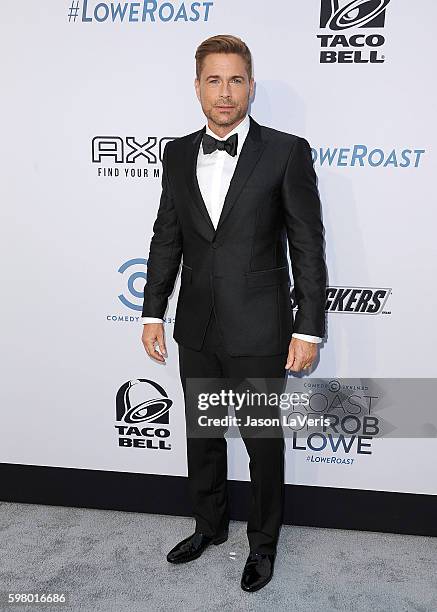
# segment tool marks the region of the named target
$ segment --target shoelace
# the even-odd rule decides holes
[[[249,555],[249,558],[247,563],[254,563],[259,559],[263,560],[267,558],[266,554],[260,553],[252,553],[252,551]]]

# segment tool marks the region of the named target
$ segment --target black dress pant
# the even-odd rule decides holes
[[[283,515],[284,489],[284,440],[282,427],[274,428],[274,435],[249,435],[249,428],[239,427],[249,458],[249,467],[251,483],[251,498],[247,528],[250,551],[265,553],[275,553]],[[198,405],[194,406],[187,389],[187,378],[224,379],[237,387],[240,380],[248,378],[266,379],[268,387],[278,393],[284,390],[287,373],[285,369],[287,353],[270,356],[245,356],[237,357],[229,355],[224,348],[214,309],[212,309],[202,348],[198,351],[179,345],[179,367],[185,402],[185,411],[187,423],[198,416]],[[196,530],[212,537],[228,532],[229,514],[227,488],[227,445],[223,430],[215,437],[191,437],[187,430],[187,455],[189,487]],[[280,415],[280,408],[270,408],[270,414]]]

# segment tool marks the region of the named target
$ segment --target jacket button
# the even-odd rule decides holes
[[[212,242],[211,244],[213,249],[219,248],[218,247],[219,245],[215,242]]]

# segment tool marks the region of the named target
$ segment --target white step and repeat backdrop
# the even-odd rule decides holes
[[[257,94],[249,112],[259,123],[306,137],[312,147],[323,207],[329,276],[327,342],[323,345],[315,375],[342,387],[342,378],[355,378],[354,396],[374,415],[369,398],[384,394],[384,379],[435,378],[437,216],[434,182],[437,170],[433,26],[437,17],[437,5],[431,0],[422,0],[414,12],[408,0],[357,1],[291,0],[270,4],[257,0],[188,2],[81,0],[5,3],[1,14],[2,88],[0,107],[2,130],[0,195],[2,203],[2,429],[1,462],[186,476],[185,423],[176,344],[172,338],[179,279],[170,301],[165,328],[169,355],[166,366],[153,362],[143,351],[140,318],[149,244],[160,195],[161,154],[167,140],[201,128],[205,120],[194,92],[194,51],[200,42],[213,34],[232,33],[246,41],[253,54]],[[412,395],[407,410],[417,436],[359,439],[360,431],[349,449],[321,437],[287,445],[287,483],[436,494],[436,415],[420,416],[424,404]],[[248,481],[247,457],[240,439],[230,440],[229,478]],[[126,413],[149,401],[152,419],[141,424],[144,436],[128,429]],[[354,413],[350,396],[342,416]],[[388,420],[396,430],[396,409]]]

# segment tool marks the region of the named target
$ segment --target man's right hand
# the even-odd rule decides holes
[[[167,353],[164,336],[164,323],[147,323],[143,325],[142,341],[147,354],[155,360],[165,363],[164,354],[167,358]],[[158,344],[160,352],[155,349],[156,342]]]

